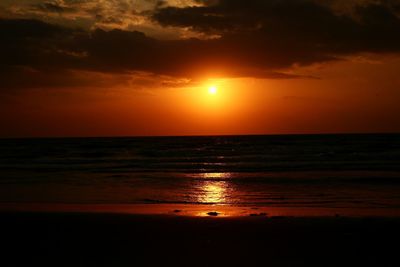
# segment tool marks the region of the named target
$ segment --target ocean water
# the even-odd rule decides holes
[[[267,207],[302,207],[372,209],[390,208],[400,209],[400,135],[392,134],[370,135],[299,135],[184,137],[85,138],[23,139],[0,139],[0,203],[59,203],[82,204],[183,204]]]

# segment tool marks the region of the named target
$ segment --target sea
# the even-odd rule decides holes
[[[369,210],[372,215],[382,210],[390,211],[394,214],[400,214],[400,134],[333,134],[329,135],[281,135],[233,136],[143,137],[72,138],[0,139],[0,204],[24,205],[28,203],[41,205],[54,204],[94,205],[98,204],[155,206],[162,205],[217,207],[247,207],[255,210],[272,208],[345,209],[356,211]]]

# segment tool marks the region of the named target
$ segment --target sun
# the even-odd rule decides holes
[[[208,90],[209,94],[215,95],[217,92],[217,87],[214,85],[213,85],[209,87]]]

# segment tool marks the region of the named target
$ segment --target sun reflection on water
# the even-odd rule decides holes
[[[201,186],[200,190],[201,192],[198,197],[198,201],[202,203],[206,203],[219,204],[223,203],[226,201],[227,193],[227,183],[223,181],[205,181]]]
[[[204,204],[226,204],[230,198],[229,193],[230,194],[232,190],[232,186],[228,179],[232,177],[232,173],[226,172],[206,172],[202,173],[199,173],[187,175],[190,177],[195,179],[195,193],[194,197],[196,202]]]
[[[229,178],[231,177],[231,173],[227,172],[211,172],[213,173],[209,172],[211,173],[202,173],[199,175],[203,178],[209,179],[216,178]]]
[[[202,203],[216,204],[220,204],[225,203],[228,195],[229,187],[229,183],[225,181],[217,180],[224,178],[229,178],[231,173],[220,172],[222,173],[217,172],[213,173],[201,173],[202,178],[207,179],[201,183],[199,187],[200,193],[198,196],[198,201]],[[208,180],[213,178],[217,179],[216,181]]]
[[[209,203],[218,204],[223,203],[226,201],[227,191],[227,183],[223,181],[207,181],[202,185],[201,189],[202,193],[199,196],[199,197],[198,201],[204,203]]]

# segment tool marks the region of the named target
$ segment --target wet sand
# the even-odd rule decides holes
[[[400,238],[400,218],[380,217],[371,218],[331,217],[283,217],[279,216],[203,217],[168,215],[145,215],[98,213],[47,212],[0,212],[0,236],[3,245],[0,266],[399,266],[398,245]]]
[[[72,204],[50,203],[0,203],[0,212],[12,212],[16,211],[21,212],[59,212],[96,213],[108,213],[142,215],[174,215],[196,217],[205,217],[210,216],[209,212],[214,212],[219,217],[242,217],[258,215],[269,217],[283,216],[288,217],[330,217],[334,216],[357,217],[400,217],[400,209],[396,208],[378,208],[334,207],[314,207],[300,206],[296,207],[290,206],[247,206],[243,205],[239,206],[229,205],[204,205],[182,204]]]

